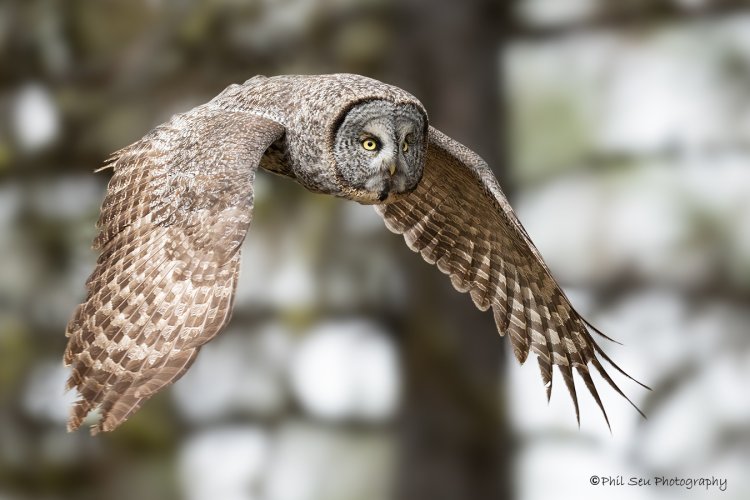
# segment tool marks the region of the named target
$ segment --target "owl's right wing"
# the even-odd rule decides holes
[[[429,140],[423,177],[415,190],[391,203],[375,206],[391,231],[402,234],[409,247],[449,276],[454,287],[461,292],[469,292],[476,306],[483,311],[491,308],[500,334],[509,333],[514,353],[520,364],[526,360],[530,351],[536,353],[549,399],[552,386],[552,366],[558,366],[574,403],[577,418],[580,414],[572,371],[578,372],[609,422],[590,374],[592,366],[618,393],[627,398],[611,378],[600,362],[599,356],[627,376],[600,348],[589,333],[590,324],[577,313],[549,270],[510,206],[490,168],[479,156],[430,126]]]
[[[77,429],[88,413],[100,406],[101,419],[91,432],[112,430],[131,416],[148,398],[180,377],[194,360],[201,346],[223,329],[230,316],[238,272],[241,244],[251,221],[253,202],[253,180],[260,160],[267,148],[285,133],[282,124],[248,113],[223,111],[205,105],[175,117],[135,143],[115,154],[108,166],[114,170],[101,211],[94,248],[100,250],[96,268],[87,281],[87,298],[77,309],[67,328],[68,344],[63,360],[73,368],[67,384],[81,395],[71,412],[69,430]]]

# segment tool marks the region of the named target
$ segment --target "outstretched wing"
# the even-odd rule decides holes
[[[629,401],[602,366],[599,356],[625,375],[632,378],[615,365],[596,343],[589,332],[589,328],[595,331],[574,309],[547,267],[511,208],[490,168],[478,155],[430,126],[428,147],[423,177],[415,191],[389,204],[378,205],[376,209],[390,230],[403,235],[408,246],[449,276],[454,287],[461,292],[469,292],[476,306],[483,311],[491,308],[500,335],[509,333],[514,353],[520,363],[524,363],[530,351],[536,353],[549,400],[552,387],[552,365],[558,366],[574,403],[577,418],[580,424],[578,403],[573,378],[573,369],[578,372],[601,409],[609,426],[609,421],[589,371],[592,366],[615,390]]]
[[[181,376],[193,362],[201,346],[222,330],[229,320],[238,272],[241,245],[252,217],[254,173],[265,150],[285,132],[281,124],[247,113],[222,111],[205,105],[173,118],[137,142],[115,154],[108,166],[114,170],[102,208],[94,248],[101,251],[95,270],[87,281],[87,300],[78,307],[65,332],[69,339],[63,361],[73,367],[67,388],[76,388],[81,396],[72,409],[68,429],[76,430],[89,412],[100,406],[102,417],[91,433],[112,430],[132,415],[146,399]]]

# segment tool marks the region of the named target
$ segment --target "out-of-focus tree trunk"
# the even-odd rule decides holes
[[[457,499],[484,500],[510,498],[512,494],[512,442],[506,419],[505,398],[499,383],[504,358],[502,354],[505,342],[498,337],[491,314],[478,312],[467,295],[459,295],[452,287],[448,279],[432,266],[417,261],[405,251],[404,268],[410,269],[409,279],[422,281],[421,295],[411,298],[415,310],[401,337],[403,347],[405,382],[404,402],[400,422],[400,459],[396,491],[396,499],[452,500]],[[425,105],[433,125],[475,150],[490,164],[507,191],[509,185],[505,139],[505,109],[502,97],[502,74],[500,64],[505,28],[511,16],[513,2],[485,0],[469,2],[411,0],[399,3],[394,22],[398,23],[397,40],[393,48],[393,66],[388,81],[412,91]]]

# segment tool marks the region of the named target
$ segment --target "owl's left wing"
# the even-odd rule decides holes
[[[454,287],[461,292],[468,292],[476,306],[484,311],[491,307],[500,336],[509,333],[514,353],[520,363],[524,363],[530,350],[536,354],[549,399],[551,393],[553,364],[559,367],[574,404],[577,418],[580,423],[578,403],[573,378],[573,370],[577,371],[600,407],[609,426],[609,420],[590,374],[591,366],[621,395],[634,405],[614,382],[600,362],[599,356],[630,379],[600,348],[589,333],[589,328],[601,334],[576,312],[565,294],[555,280],[508,203],[492,171],[479,156],[431,126],[423,178],[413,192],[390,203],[375,206],[391,231],[402,234],[409,247],[449,276]]]

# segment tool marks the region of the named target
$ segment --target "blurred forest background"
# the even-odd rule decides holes
[[[100,0],[5,0],[0,5],[0,499],[412,500],[594,498],[677,499],[689,493],[683,488],[592,486],[589,476],[713,476],[728,479],[727,491],[693,489],[690,498],[750,499],[750,87],[750,5],[744,0],[483,0],[474,2],[411,0]],[[155,398],[115,434],[65,433],[66,410],[74,395],[64,394],[63,333],[96,257],[89,246],[109,173],[92,173],[107,157],[171,116],[208,100],[227,86],[258,74],[343,72],[359,72],[404,87],[423,101],[434,125],[478,152],[491,164],[534,241],[580,312],[624,345],[602,345],[626,370],[655,389],[650,393],[619,377],[624,389],[650,416],[645,422],[617,394],[602,388],[614,429],[611,435],[589,396],[583,397],[580,430],[564,387],[557,383],[549,406],[534,362],[518,368],[491,320],[386,229],[371,208],[311,194],[292,183],[263,173],[257,178],[255,219],[246,243],[234,319],[226,332],[206,346],[187,376]]]

